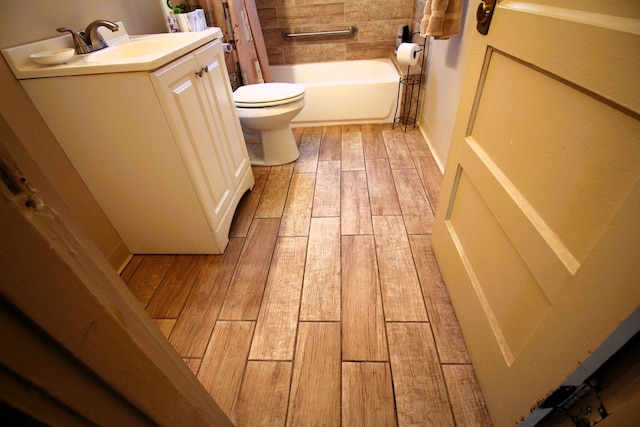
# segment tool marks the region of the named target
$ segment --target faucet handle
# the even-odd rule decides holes
[[[85,54],[91,52],[91,47],[87,45],[86,41],[85,41],[83,32],[79,32],[67,27],[56,28],[58,32],[69,32],[72,36],[73,41],[75,49],[77,54]]]

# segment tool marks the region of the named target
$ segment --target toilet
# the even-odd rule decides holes
[[[298,148],[290,127],[291,120],[301,111],[304,106],[305,88],[300,85],[289,83],[260,83],[242,86],[234,91],[234,100],[251,160],[251,164],[268,166],[281,165],[295,161],[299,156]]]

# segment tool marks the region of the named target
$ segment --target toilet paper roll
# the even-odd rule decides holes
[[[400,66],[412,66],[417,64],[419,58],[420,46],[414,43],[403,43],[398,47],[397,54],[397,61]]]

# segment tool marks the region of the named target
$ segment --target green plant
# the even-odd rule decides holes
[[[176,13],[186,13],[194,11],[196,7],[190,4],[186,3],[182,3],[173,8],[175,14]]]
[[[194,11],[197,7],[188,3],[182,3],[175,6],[172,5],[171,0],[167,0],[167,3],[166,1],[168,7],[173,10],[173,12],[177,14],[182,13],[186,13]]]

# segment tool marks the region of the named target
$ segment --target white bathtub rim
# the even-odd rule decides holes
[[[392,123],[394,116],[397,100],[398,83],[400,78],[396,67],[390,59],[371,59],[367,60],[335,61],[273,66],[278,67],[273,75],[277,78],[284,67],[291,68],[287,82],[291,82],[305,86],[307,105],[303,110],[292,122],[292,127],[341,125],[375,123]],[[305,81],[301,75],[297,81],[292,81],[297,67],[299,73],[310,70],[316,74],[320,68],[325,69],[333,67],[333,72],[323,71],[324,75],[340,76],[340,70],[346,67],[353,69],[361,68],[370,69],[373,63],[381,65],[377,68],[385,73],[372,78],[362,79],[335,79],[328,81]],[[371,98],[377,89],[379,96]],[[367,74],[363,71],[360,75]]]

